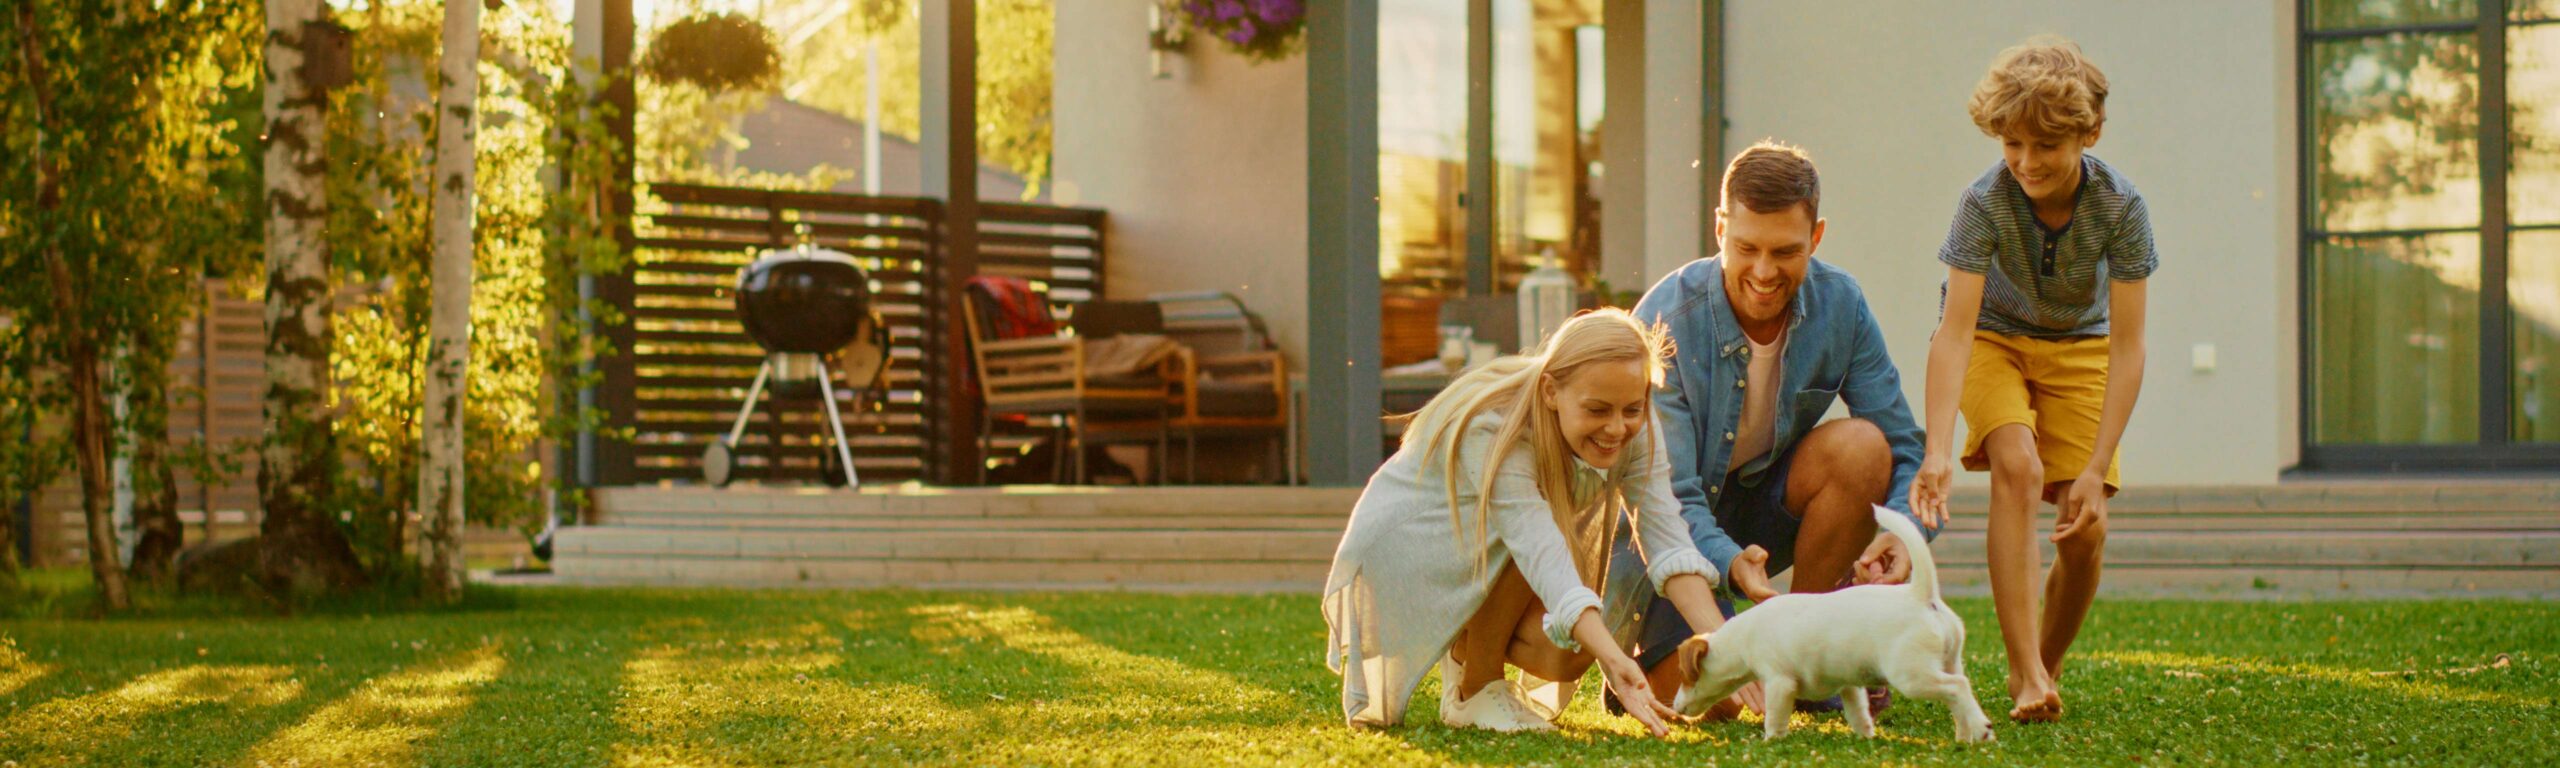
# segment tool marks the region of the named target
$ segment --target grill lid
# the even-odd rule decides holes
[[[768,251],[738,272],[735,307],[749,336],[771,353],[830,354],[856,341],[870,312],[872,296],[868,275],[852,257],[837,251],[806,248]]]

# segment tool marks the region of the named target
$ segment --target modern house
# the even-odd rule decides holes
[[[1827,235],[1816,255],[1859,278],[1916,407],[1945,267],[1935,259],[1960,192],[1999,157],[1965,114],[1965,99],[2000,49],[2052,33],[2079,43],[2113,83],[2099,156],[2131,177],[2149,204],[2162,264],[2151,282],[2144,395],[2122,449],[2122,583],[2160,587],[2280,584],[2318,589],[2560,591],[2560,3],[2544,0],[2166,2],[1939,0],[1790,3],[1713,0],[1310,0],[1297,54],[1255,61],[1204,35],[1168,42],[1153,2],[1055,0],[1049,203],[1108,214],[1079,239],[1101,271],[1074,279],[1106,299],[1203,290],[1232,294],[1261,316],[1299,380],[1295,443],[1303,489],[966,491],[927,487],[852,497],[784,490],[738,502],[709,489],[641,487],[603,493],[605,524],[564,544],[593,580],[875,583],[1298,586],[1320,576],[1351,500],[1384,455],[1383,410],[1415,390],[1391,369],[1433,358],[1440,323],[1503,296],[1528,268],[1553,262],[1605,301],[1641,290],[1685,263],[1712,256],[1717,180],[1730,154],[1765,137],[1802,145],[1822,168]],[[910,155],[931,214],[911,231],[973,232],[982,207],[1021,196],[975,160],[969,62],[980,45],[967,2],[922,0],[924,135]],[[769,135],[794,157],[845,152],[854,123],[779,106]],[[632,0],[579,0],[579,45],[629,58]],[[917,445],[948,447],[974,415],[961,400],[928,393],[911,409]],[[1940,541],[1960,582],[1979,569],[1979,514]],[[983,458],[963,452],[912,470],[940,487]]]

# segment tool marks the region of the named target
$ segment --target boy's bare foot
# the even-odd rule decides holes
[[[2049,680],[2035,679],[2021,683],[2014,680],[2011,685],[2011,694],[2015,704],[2008,717],[2014,722],[2023,723],[2055,722],[2060,719],[2063,709],[2063,701],[2056,687]]]

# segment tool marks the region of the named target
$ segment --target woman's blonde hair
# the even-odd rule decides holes
[[[1422,462],[1440,461],[1459,545],[1476,553],[1478,573],[1484,569],[1492,491],[1500,467],[1515,447],[1525,442],[1530,446],[1537,487],[1571,548],[1575,564],[1586,585],[1597,587],[1619,519],[1609,513],[1596,525],[1579,525],[1572,497],[1573,456],[1541,380],[1550,377],[1560,386],[1589,366],[1638,361],[1649,387],[1661,387],[1670,350],[1668,336],[1641,323],[1623,309],[1609,308],[1583,313],[1567,321],[1534,353],[1499,358],[1463,374],[1410,418],[1405,440],[1422,448]],[[1470,422],[1487,411],[1498,411],[1504,418],[1477,482],[1477,499],[1469,525],[1469,510],[1459,509],[1460,450]],[[1631,448],[1622,452],[1616,466],[1606,468],[1603,494],[1615,498],[1599,508],[1613,511],[1623,506],[1622,478],[1651,459],[1651,434],[1641,431],[1627,438]],[[1645,399],[1643,425],[1652,424],[1651,397]]]
[[[1983,133],[1996,139],[2015,133],[2036,137],[2077,138],[2097,131],[2103,125],[2109,86],[2106,77],[2075,43],[2056,36],[2041,36],[2001,52],[1968,101],[1968,114]]]

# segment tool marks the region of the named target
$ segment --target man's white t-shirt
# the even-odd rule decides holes
[[[1735,436],[1733,450],[1726,469],[1728,473],[1769,452],[1774,443],[1774,414],[1778,393],[1782,353],[1787,340],[1783,330],[1771,343],[1764,345],[1745,337],[1751,356],[1747,369],[1743,408]]]

